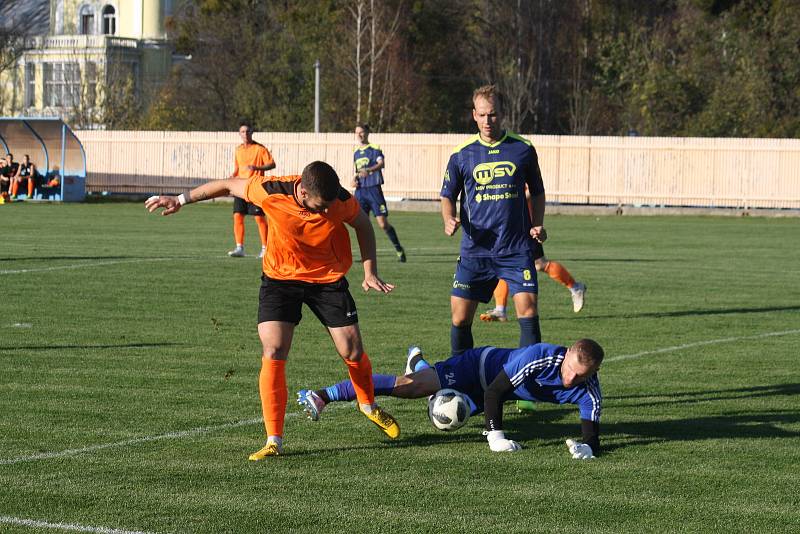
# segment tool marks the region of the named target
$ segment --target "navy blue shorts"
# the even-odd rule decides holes
[[[538,285],[533,253],[526,253],[493,258],[487,257],[472,258],[460,257],[457,264],[452,287],[451,295],[470,300],[475,300],[485,303],[489,302],[499,279],[503,279],[508,283],[510,294],[513,295],[520,292],[538,294]]]
[[[493,347],[480,347],[467,350],[460,354],[434,364],[434,368],[439,378],[441,388],[451,388],[467,395],[472,402],[472,413],[483,411],[484,388],[481,382],[480,373],[480,360],[482,352]]]
[[[375,216],[388,216],[388,211],[381,186],[357,188],[354,195],[360,205],[362,210],[369,216],[371,210]]]

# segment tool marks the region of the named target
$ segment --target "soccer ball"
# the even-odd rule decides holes
[[[463,426],[469,418],[471,410],[469,402],[464,394],[453,389],[442,389],[430,397],[428,404],[428,414],[432,424],[438,429],[444,431],[453,431]]]

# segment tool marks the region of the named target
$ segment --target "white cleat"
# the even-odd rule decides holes
[[[314,421],[318,421],[322,410],[323,410],[326,404],[313,390],[308,390],[302,389],[297,394],[297,402],[303,409],[308,418]]]
[[[417,356],[422,356],[422,351],[420,347],[416,346],[410,346],[407,352],[407,358],[404,375],[409,375],[415,372],[411,364],[413,359]]]
[[[232,250],[227,253],[231,257],[245,257],[244,247],[237,246]]]
[[[584,305],[584,300],[586,289],[587,289],[585,284],[578,282],[577,281],[573,287],[570,290],[573,303],[573,311],[576,313],[580,312]]]

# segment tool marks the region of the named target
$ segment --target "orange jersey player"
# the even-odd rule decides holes
[[[263,145],[254,141],[252,137],[254,129],[248,121],[240,121],[239,133],[242,143],[235,150],[235,166],[231,178],[240,178],[247,179],[257,176],[263,176],[264,172],[275,168],[275,163],[268,149]],[[252,215],[258,227],[262,246],[259,257],[263,257],[267,242],[268,227],[262,208],[238,198],[234,198],[233,212],[235,248],[227,253],[232,257],[245,257],[244,240],[245,230],[244,219],[245,215]]]
[[[391,438],[398,437],[400,430],[395,419],[375,404],[370,361],[363,348],[355,303],[349,291],[345,275],[353,261],[346,224],[355,228],[365,272],[362,288],[388,293],[395,287],[379,279],[377,271],[375,236],[369,219],[361,210],[356,200],[340,185],[338,176],[329,164],[318,161],[307,165],[301,176],[236,178],[212,181],[179,196],[150,197],[144,205],[151,213],[161,206],[164,216],[176,213],[184,204],[231,194],[260,206],[270,218],[269,245],[263,259],[263,271],[259,302],[258,332],[262,345],[262,365],[259,377],[259,389],[267,438],[266,446],[249,456],[255,461],[283,453],[283,426],[288,395],[285,377],[285,366],[295,328],[301,319],[301,307],[304,302],[327,328],[338,352],[346,364],[357,395],[359,410]]]

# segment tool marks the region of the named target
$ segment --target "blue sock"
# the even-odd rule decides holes
[[[415,373],[424,369],[432,367],[427,361],[421,358],[415,363],[413,370]]]
[[[457,355],[469,349],[473,348],[474,342],[471,329],[471,325],[466,325],[459,327],[451,324],[451,355]]]
[[[389,238],[398,253],[403,250],[398,238],[397,234],[393,226],[387,224],[387,228],[386,228],[385,232]]]
[[[324,389],[325,390],[331,402],[340,401],[351,401],[356,399],[356,395],[355,390],[350,380],[346,380]],[[372,376],[375,395],[389,396],[392,392],[395,384],[395,375],[387,375],[373,374]]]
[[[518,321],[520,328],[520,339],[519,346],[522,347],[539,343],[541,342],[541,334],[539,320],[539,316],[538,315],[528,318],[519,318]]]

